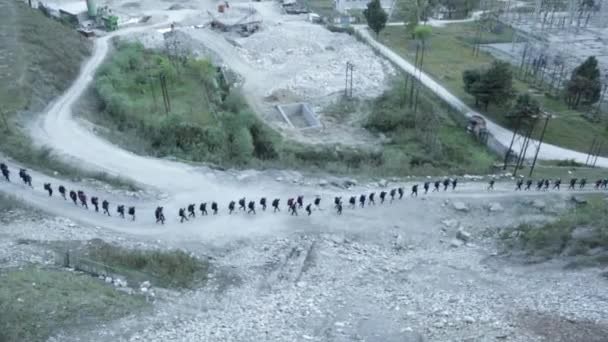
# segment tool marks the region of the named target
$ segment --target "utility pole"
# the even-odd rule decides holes
[[[545,123],[543,127],[539,141],[531,167],[529,174],[529,177],[533,177],[532,176],[535,166],[538,156],[540,149],[544,139],[544,137],[551,115],[545,115]]]
[[[595,167],[597,162],[597,160],[601,152],[603,146],[603,142],[601,141],[600,141],[596,150],[595,157],[592,166]]]
[[[350,98],[352,98],[353,92],[353,74],[354,66],[355,65],[348,61],[346,63],[346,67],[345,88],[345,97]]]
[[[594,154],[596,148],[597,136],[594,136],[591,146],[587,155],[585,165],[588,166],[590,165],[592,160],[593,160]]]
[[[509,147],[505,155],[504,161],[503,170],[506,170],[509,158],[510,158],[511,153],[514,142],[518,132],[521,124],[522,116],[518,116],[518,117],[517,121]]]
[[[529,126],[523,141],[522,147],[520,151],[518,159],[514,169],[513,175],[514,177],[517,175],[517,171],[523,167],[523,162],[524,162],[528,147],[529,143],[536,121],[534,121]]]

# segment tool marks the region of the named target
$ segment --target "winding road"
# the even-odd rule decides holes
[[[497,124],[484,115],[475,111],[424,72],[419,71],[409,62],[401,57],[386,46],[375,40],[369,32],[366,27],[358,26],[357,30],[362,37],[367,42],[377,51],[405,72],[409,74],[417,74],[421,82],[428,88],[447,103],[468,118],[470,118],[476,115],[483,117],[486,121],[486,125],[489,132],[507,149],[512,139],[513,132]],[[587,159],[587,154],[553,145],[547,143],[543,143],[540,149],[538,157],[542,160],[574,160],[580,163],[585,163]],[[604,157],[598,157],[596,165],[604,168],[608,167],[608,158]],[[523,139],[520,135],[521,139],[516,139],[512,149],[517,153],[521,150]],[[534,140],[530,146],[535,146],[539,143]],[[528,152],[528,156],[534,153],[529,147]]]
[[[74,184],[33,172],[35,191],[16,183],[0,182],[0,191],[11,193],[34,205],[54,213],[88,224],[136,234],[149,235],[164,235],[165,239],[185,234],[193,234],[204,238],[240,235],[246,236],[254,231],[268,233],[281,229],[315,225],[346,224],[330,210],[315,213],[309,217],[302,215],[295,220],[285,213],[273,215],[269,213],[255,216],[243,214],[228,216],[225,209],[228,202],[245,196],[257,200],[264,195],[270,201],[274,198],[281,198],[283,208],[287,198],[303,195],[308,203],[316,196],[323,196],[324,205],[329,208],[334,195],[350,196],[370,192],[370,187],[359,186],[352,190],[343,190],[341,194],[336,194],[337,189],[331,187],[325,188],[314,185],[295,185],[289,182],[278,182],[267,176],[254,175],[237,180],[225,173],[189,164],[141,156],[128,152],[101,138],[74,120],[72,113],[72,107],[93,80],[94,74],[108,53],[110,41],[113,37],[143,31],[168,27],[170,22],[179,22],[196,12],[189,10],[164,12],[165,19],[160,23],[123,29],[95,40],[92,56],[83,66],[80,75],[66,92],[50,105],[47,109],[31,127],[31,134],[37,143],[51,148],[56,152],[81,166],[136,180],[139,184],[163,195],[152,198],[133,198],[113,193],[95,194],[101,198],[109,199],[113,207],[119,203],[136,206],[139,214],[137,221],[128,223],[124,220],[88,212],[56,197],[49,199],[41,189],[44,182],[51,182],[55,187],[62,183],[70,189],[84,189],[91,197],[96,191],[80,184]],[[203,201],[218,201],[222,214],[180,225],[177,220],[177,210],[191,203],[199,203]],[[485,184],[469,183],[459,187],[458,191],[434,195],[452,198],[513,196],[510,183],[502,185],[502,189],[489,195],[485,190]],[[468,115],[475,114],[469,108],[424,73],[421,80],[440,96]],[[547,159],[583,159],[584,154],[544,144],[540,157]],[[407,72],[414,72],[413,66],[370,38],[363,29],[362,33],[370,43]],[[152,213],[157,205],[163,205],[168,222],[165,226],[155,225]],[[488,128],[502,141],[510,141],[511,132],[488,121]],[[356,211],[361,214],[373,218],[374,209]],[[597,161],[600,166],[608,166],[608,160],[602,158]],[[400,185],[409,189],[412,183]],[[168,231],[167,227],[181,227]]]

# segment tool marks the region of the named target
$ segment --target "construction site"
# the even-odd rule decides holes
[[[579,65],[590,56],[595,56],[599,65],[604,66],[603,74],[604,78],[603,83],[608,84],[608,33],[608,3],[604,0],[589,2],[576,0],[560,1],[537,1],[531,2],[508,2],[500,18],[502,22],[514,28],[513,43],[488,44],[484,48],[498,58],[507,60],[516,66],[531,64],[538,60],[547,71],[545,78],[557,72],[561,78],[567,77],[575,67]]]

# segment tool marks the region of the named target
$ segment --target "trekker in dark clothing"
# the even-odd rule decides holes
[[[184,208],[180,208],[179,211],[180,223],[182,223],[185,221],[183,220],[188,221],[188,218],[186,216],[185,210]]]
[[[128,212],[128,214],[132,217],[132,221],[135,221],[136,218],[135,213],[135,207],[129,207]]]
[[[118,212],[120,217],[124,219],[125,215],[124,217],[124,205],[119,205],[117,208],[117,212]]]
[[[263,211],[267,210],[266,209],[266,199],[267,198],[263,197],[260,200],[260,206],[261,206]]]
[[[384,204],[385,198],[387,194],[385,191],[381,191],[380,195],[381,203],[382,204],[383,202]]]
[[[99,207],[98,198],[96,197],[91,197],[91,202],[95,209],[95,212],[98,212],[99,211]]]
[[[249,214],[253,213],[254,215],[256,214],[255,209],[255,202],[253,201],[249,201],[248,205],[248,209],[247,214]]]
[[[411,195],[409,196],[413,196],[417,197],[418,193],[418,184],[414,184],[416,185],[413,185],[411,191]]]
[[[107,216],[111,216],[109,210],[109,202],[106,200],[105,199],[102,203],[102,205],[103,213],[107,215]]]
[[[187,207],[188,213],[188,217],[191,218],[195,218],[195,204],[189,204]]]
[[[52,188],[50,183],[44,183],[43,187],[48,193],[50,198],[52,196],[53,192]]]

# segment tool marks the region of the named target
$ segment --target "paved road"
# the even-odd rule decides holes
[[[425,73],[419,71],[409,62],[401,57],[386,46],[375,40],[369,33],[366,27],[358,26],[356,29],[367,42],[380,53],[404,71],[410,74],[418,74],[421,82],[432,91],[458,111],[469,118],[475,115],[481,116],[485,118],[488,129],[495,138],[504,146],[508,147],[512,139],[513,132],[495,123],[488,118],[472,109]],[[587,158],[587,154],[553,145],[544,142],[539,152],[539,159],[546,160],[569,160],[571,159],[584,164]],[[608,167],[608,158],[604,157],[600,157],[597,161],[597,166],[604,167]],[[513,147],[514,151],[520,152],[522,139],[515,139],[517,140]],[[535,152],[529,147],[527,155],[531,155]],[[537,142],[535,141],[531,146],[536,146]]]

